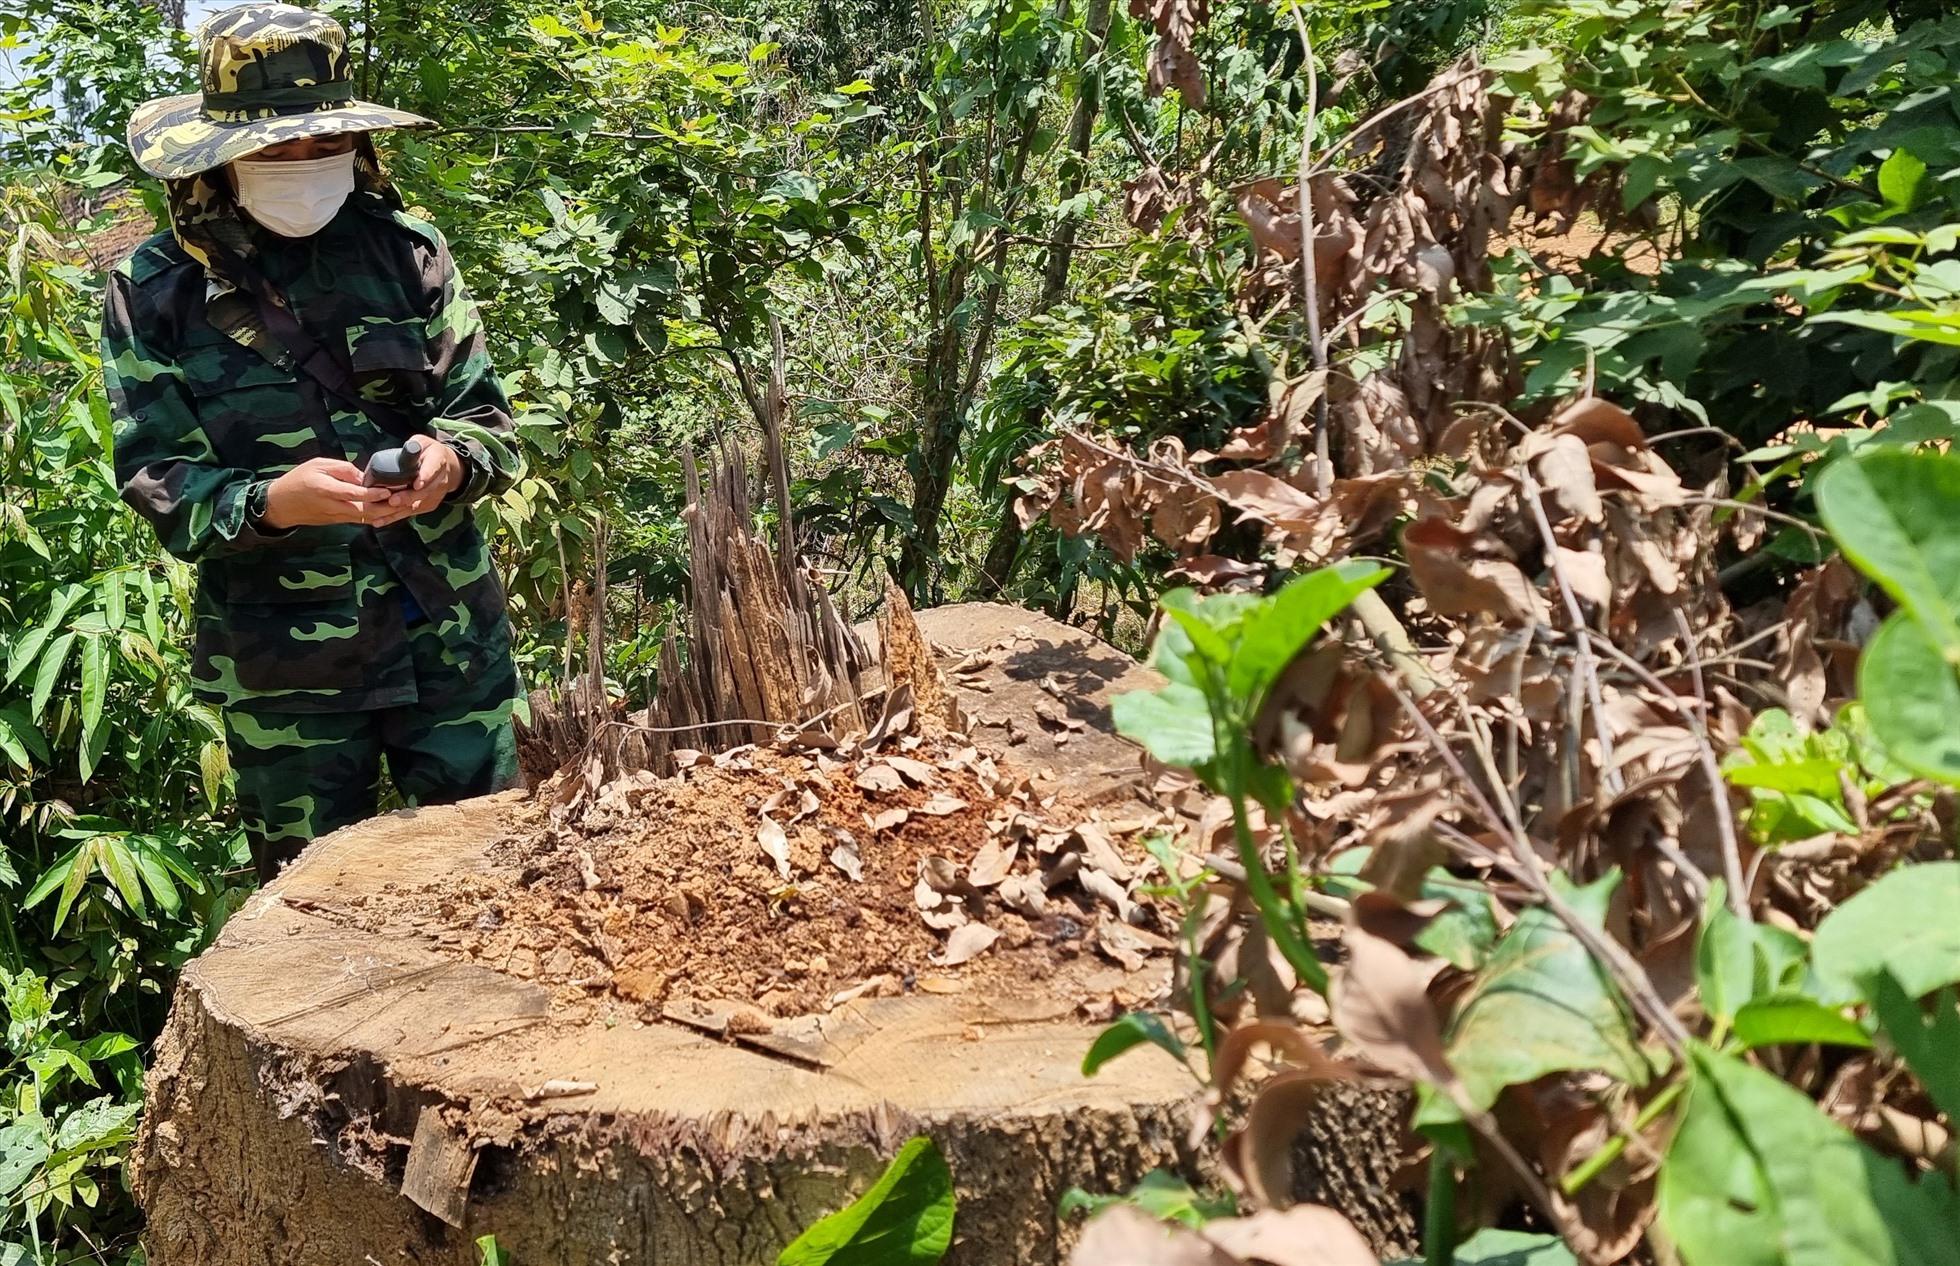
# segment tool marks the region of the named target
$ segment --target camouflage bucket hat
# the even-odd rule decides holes
[[[140,168],[154,176],[173,181],[215,168],[268,146],[307,137],[433,125],[431,119],[354,98],[344,29],[329,16],[287,4],[257,2],[214,13],[199,28],[202,92],[149,101],[133,114],[128,129],[128,144]]]

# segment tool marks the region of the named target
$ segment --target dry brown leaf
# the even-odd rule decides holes
[[[1601,609],[1611,607],[1612,586],[1603,554],[1588,550],[1577,550],[1558,545],[1555,550],[1561,573],[1570,584],[1576,597]]]
[[[1238,1266],[1232,1258],[1192,1230],[1153,1218],[1131,1205],[1114,1205],[1089,1220],[1069,1258],[1069,1266]]]
[[[1075,826],[1073,837],[1082,845],[1087,862],[1120,882],[1127,883],[1133,879],[1133,871],[1112,841],[1106,828],[1100,822],[1088,821]]]
[[[918,807],[918,812],[931,816],[946,816],[957,813],[970,807],[968,802],[958,797],[943,793],[936,793],[923,804]]]
[[[1001,882],[997,890],[1000,899],[1011,909],[1029,919],[1039,918],[1046,913],[1046,889],[1039,875],[1028,874],[1008,877]]]
[[[828,859],[854,882],[863,882],[863,864],[855,841],[847,836],[832,849]]]
[[[990,839],[975,855],[968,867],[968,881],[977,888],[994,887],[1007,878],[1019,853],[1019,843],[1011,843],[1004,846],[997,839]]]
[[[1381,1266],[1369,1243],[1348,1218],[1333,1209],[1318,1205],[1304,1204],[1285,1209],[1265,1209],[1248,1217],[1219,1219],[1207,1223],[1200,1232],[1205,1239],[1236,1258],[1249,1262],[1256,1261],[1278,1266]]]
[[[937,771],[927,763],[913,758],[893,755],[885,758],[885,763],[893,768],[907,781],[916,786],[923,787],[937,780]]]
[[[881,812],[875,815],[866,815],[866,821],[872,831],[879,832],[894,829],[904,824],[909,818],[911,811],[901,806]]]
[[[867,791],[876,793],[902,790],[905,781],[898,770],[887,761],[869,765],[859,772],[854,781],[857,786]]]
[[[790,877],[789,848],[786,832],[782,825],[765,815],[758,828],[758,841],[764,852],[773,860],[781,878],[786,880]]]
[[[1500,545],[1459,530],[1441,518],[1433,516],[1416,521],[1403,531],[1403,541],[1410,571],[1434,613],[1441,615],[1468,615],[1485,612],[1509,623],[1549,623],[1549,609],[1539,591],[1526,579],[1515,563],[1494,554]]]
[[[945,951],[942,955],[931,956],[930,961],[939,966],[954,966],[967,962],[990,948],[1000,937],[1000,932],[980,922],[968,922],[954,930],[948,939]]]
[[[1455,1082],[1445,1057],[1440,1023],[1426,990],[1442,964],[1439,959],[1421,963],[1369,926],[1371,920],[1392,918],[1404,910],[1401,903],[1388,895],[1371,891],[1357,898],[1343,937],[1349,960],[1335,975],[1330,999],[1334,1024],[1348,1044],[1373,1063],[1402,1077],[1447,1085]]]

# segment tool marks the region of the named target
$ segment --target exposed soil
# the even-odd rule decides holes
[[[1109,821],[1036,790],[963,740],[910,736],[856,757],[745,748],[663,780],[645,775],[607,787],[574,823],[554,822],[542,798],[517,809],[510,838],[490,851],[495,870],[408,888],[392,885],[350,900],[346,911],[366,930],[413,930],[438,946],[517,977],[558,987],[562,1001],[602,994],[639,1006],[649,1020],[678,999],[725,1005],[735,1025],[826,1010],[849,997],[944,991],[992,979],[1070,989],[1056,974],[1084,956],[1132,964],[1169,949],[1150,898],[1131,894],[1150,863],[1133,839],[1146,820]],[[772,823],[782,826],[787,878],[762,843]],[[1085,870],[1106,876],[1101,899],[1082,888]],[[998,936],[966,963],[955,961],[988,936]],[[846,873],[850,849],[858,855],[860,878]],[[1119,892],[1129,922],[1116,927]]]

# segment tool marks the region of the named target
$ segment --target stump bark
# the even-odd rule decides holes
[[[475,1266],[474,1239],[490,1233],[520,1266],[618,1261],[680,1266],[766,1263],[805,1226],[856,1197],[906,1136],[927,1132],[947,1155],[961,1196],[953,1263],[1055,1263],[1069,1238],[1054,1211],[1067,1187],[1121,1191],[1155,1166],[1196,1172],[1186,1136],[1193,1079],[1167,1059],[1136,1055],[1085,1080],[1078,1065],[1096,1030],[1062,1001],[1033,994],[921,994],[848,1003],[812,1029],[821,1064],[724,1042],[679,1024],[563,1020],[544,986],[445,955],[426,939],[362,933],[329,916],[353,895],[486,867],[517,793],[392,815],[323,838],[237,915],[213,947],[187,967],[151,1071],[134,1183],[150,1219],[145,1243],[154,1266],[353,1266],[407,1262]],[[1021,610],[982,604],[921,613],[925,635],[944,650],[976,649],[1021,625],[1038,630],[1037,644],[1008,660],[984,694],[957,690],[979,737],[1084,795],[1128,795],[1139,765],[1134,750],[1107,731],[1107,696],[1150,680],[1133,662],[1083,634]],[[1080,698],[1071,708],[1092,726],[1054,747],[1032,711],[1059,672]],[[1002,737],[1012,716],[1029,736],[1015,749]]]

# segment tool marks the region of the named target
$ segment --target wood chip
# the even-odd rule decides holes
[[[406,1163],[401,1192],[409,1201],[453,1227],[462,1227],[471,1182],[479,1153],[464,1137],[448,1129],[434,1104],[422,1107]]]
[[[967,987],[965,982],[949,977],[934,975],[921,975],[915,981],[916,988],[923,992],[933,994],[953,994],[964,992]]]

